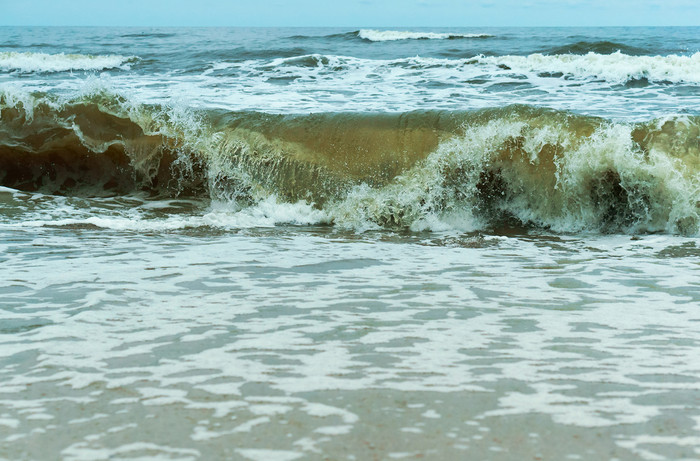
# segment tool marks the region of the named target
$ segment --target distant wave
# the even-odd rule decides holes
[[[145,32],[141,33],[133,33],[121,35],[121,37],[128,38],[167,38],[176,36],[178,34],[172,33],[148,33]]]
[[[534,54],[527,56],[481,56],[469,61],[469,64],[491,64],[506,70],[525,73],[534,72],[550,76],[565,77],[581,79],[593,78],[623,84],[631,81],[644,79],[650,82],[687,83],[700,84],[700,52],[687,56],[672,55],[666,56],[631,56],[617,52],[610,54],[599,54],[591,52],[584,55],[569,54],[553,55]]]
[[[487,38],[492,36],[488,34],[473,34],[451,33],[422,32],[400,31],[394,31],[388,30],[384,31],[369,29],[362,29],[357,32],[357,36],[365,40],[375,42],[405,40],[433,40],[458,39],[481,38]]]
[[[440,69],[469,77],[477,71],[481,75],[489,74],[494,78],[508,74],[518,73],[532,76],[562,78],[574,80],[599,80],[614,84],[625,84],[638,81],[644,81],[649,83],[692,84],[700,84],[700,51],[691,56],[672,55],[664,56],[632,56],[617,52],[610,54],[600,54],[590,52],[584,55],[570,54],[551,55],[535,54],[524,56],[511,55],[499,56],[485,56],[481,55],[467,59],[453,59],[418,57],[404,58],[392,60],[379,60],[342,56],[314,54],[275,59],[270,61],[260,61],[257,68],[266,72],[271,76],[279,70],[289,77],[289,68],[296,68],[299,76],[308,75],[304,72],[318,72],[319,68],[326,72],[345,72],[370,73],[389,69],[430,70],[433,78],[440,78]],[[492,69],[476,69],[490,66]],[[249,62],[244,65],[256,67]]]
[[[551,55],[568,54],[573,54],[582,55],[590,53],[605,54],[612,54],[616,52],[620,52],[629,55],[641,55],[650,54],[649,50],[643,48],[626,45],[621,43],[606,41],[598,41],[592,42],[584,41],[580,41],[574,43],[555,47],[544,51],[543,53]]]
[[[354,31],[352,32],[338,33],[327,35],[295,35],[288,37],[289,39],[300,40],[328,39],[340,39],[345,40],[355,38],[357,38],[359,31]]]
[[[93,71],[119,68],[128,71],[130,65],[139,60],[136,56],[106,55],[58,54],[35,53],[29,52],[0,52],[0,71],[14,71],[27,73],[34,72],[44,72],[48,73],[55,72],[78,71]]]

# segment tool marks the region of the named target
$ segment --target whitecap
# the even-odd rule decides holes
[[[23,52],[0,52],[0,71],[15,71],[24,73],[39,72],[47,73],[73,71],[96,71],[110,69],[116,69],[129,70],[131,65],[140,58],[134,56],[66,54],[62,53],[54,54]]]

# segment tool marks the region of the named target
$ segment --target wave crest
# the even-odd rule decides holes
[[[609,54],[588,53],[547,55],[543,54],[490,56],[481,55],[465,59],[453,59],[422,57],[401,58],[392,60],[381,60],[332,55],[313,54],[274,59],[270,61],[249,61],[242,64],[226,64],[247,71],[253,70],[271,72],[292,67],[303,69],[323,68],[325,72],[339,73],[344,72],[357,76],[385,72],[392,72],[396,69],[431,70],[431,79],[441,79],[443,70],[446,77],[472,78],[476,77],[494,80],[517,73],[531,78],[555,77],[573,80],[599,80],[614,84],[623,84],[634,81],[644,80],[655,83],[700,84],[700,52],[689,56],[679,55],[657,56],[632,56],[617,51]],[[402,75],[398,73],[390,75],[397,78]]]
[[[606,41],[596,41],[592,42],[586,41],[581,41],[570,44],[556,47],[547,50],[546,54],[553,55],[569,54],[582,55],[590,53],[605,54],[612,54],[616,52],[620,52],[629,55],[644,55],[650,53],[647,49],[626,45],[621,43]]]
[[[374,42],[406,40],[434,40],[457,39],[472,39],[493,37],[489,34],[467,33],[448,33],[426,32],[397,31],[385,30],[361,29],[357,32],[357,36],[362,39]]]
[[[110,69],[117,69],[128,70],[133,63],[137,62],[139,58],[134,56],[108,55],[53,54],[26,52],[0,52],[0,71],[28,73],[38,72],[43,73],[51,73],[71,71],[96,71]]]
[[[567,54],[559,55],[552,55],[534,54],[527,56],[480,56],[469,61],[472,64],[490,64],[506,70],[528,73],[532,72],[544,74],[548,76],[558,74],[566,77],[583,79],[588,78],[601,79],[608,82],[624,84],[629,81],[644,79],[655,82],[685,83],[700,84],[700,51],[690,56],[671,55],[667,56],[629,56],[618,51],[611,54],[599,54],[591,52],[584,55]]]

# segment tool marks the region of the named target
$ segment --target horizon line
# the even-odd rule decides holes
[[[0,24],[0,27],[132,27],[136,28],[141,27],[176,28],[257,28],[264,29],[277,28],[313,28],[320,29],[343,28],[366,29],[370,28],[385,29],[404,29],[408,28],[415,29],[438,28],[618,28],[622,27],[631,28],[645,28],[678,27],[689,28],[700,27],[699,25],[658,24],[650,25],[639,24],[631,25],[627,24],[611,25],[501,25],[387,25],[380,26],[376,25],[325,25],[321,26],[315,25],[195,25],[191,24],[179,25],[156,25],[134,24],[123,24],[119,25],[111,24]]]

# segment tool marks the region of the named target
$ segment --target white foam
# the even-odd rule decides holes
[[[172,91],[187,93],[199,104],[231,110],[257,110],[282,113],[353,111],[403,111],[431,109],[464,110],[498,106],[515,102],[619,118],[648,119],[661,113],[676,113],[684,107],[699,107],[700,96],[669,94],[665,91],[666,85],[651,85],[626,93],[610,93],[610,86],[646,77],[651,83],[671,82],[695,85],[700,83],[700,54],[689,56],[631,56],[618,53],[607,55],[590,53],[586,55],[475,56],[463,59],[448,59],[416,56],[396,59],[370,59],[336,55],[309,55],[286,58],[253,60],[233,63],[217,62],[201,75],[174,79],[167,84]],[[227,69],[223,74],[209,75],[218,69]],[[141,89],[147,93],[154,91],[144,85]]]
[[[363,39],[375,42],[405,40],[439,40],[465,38],[481,38],[492,37],[488,34],[475,34],[453,33],[421,32],[384,30],[363,29],[359,31],[358,36]]]
[[[10,393],[2,403],[10,433],[28,437],[36,422],[24,424],[23,408],[33,408],[65,421],[87,413],[110,412],[92,424],[70,425],[77,442],[61,455],[66,458],[83,459],[135,456],[195,458],[195,452],[166,452],[172,446],[205,450],[212,443],[229,443],[241,448],[270,437],[292,453],[245,452],[260,459],[276,459],[286,455],[313,458],[313,440],[331,458],[349,438],[340,432],[378,420],[391,432],[426,440],[436,429],[445,433],[461,421],[487,426],[511,415],[546,415],[564,430],[604,427],[614,431],[625,423],[643,435],[659,415],[679,411],[684,418],[693,411],[673,407],[675,389],[697,392],[700,363],[682,338],[699,337],[693,302],[686,301],[698,276],[694,259],[659,260],[660,239],[675,247],[696,240],[656,235],[633,241],[619,236],[547,241],[536,238],[509,238],[487,248],[432,247],[404,242],[306,235],[249,238],[245,233],[166,240],[144,236],[134,239],[103,232],[39,234],[21,246],[15,238],[12,251],[3,251],[5,277],[33,287],[77,287],[92,279],[91,291],[105,292],[111,304],[126,301],[120,308],[85,308],[82,299],[45,301],[30,314],[53,322],[35,330],[0,337],[3,350],[27,365],[6,379]],[[130,396],[155,397],[162,395],[182,398],[185,402],[151,399],[148,411],[161,421],[143,419],[143,431],[129,431],[129,441],[158,444],[127,452],[86,440],[126,424],[122,417],[110,418],[121,408],[100,403]],[[81,374],[100,375],[104,386],[66,389],[52,401],[30,393],[32,388],[51,386]],[[408,388],[416,391],[406,405],[425,410],[396,413],[376,411],[375,395]],[[263,383],[276,397],[260,396],[246,388],[247,398],[203,394],[203,385]],[[190,432],[157,433],[164,416],[176,412],[196,428]],[[305,270],[320,263],[341,262],[347,258],[383,262],[363,269]],[[483,406],[450,407],[476,384],[486,387]],[[255,420],[258,401],[292,406],[288,417],[274,416],[270,406]],[[183,344],[180,338],[222,326],[221,334],[199,343]],[[565,274],[584,281],[584,288],[564,290],[552,283]],[[648,374],[687,376],[686,382],[641,379]],[[372,294],[378,308],[364,310],[368,298],[357,297],[357,286]],[[475,316],[449,318],[446,313],[472,305]],[[36,294],[33,289],[7,299],[20,305]],[[67,396],[85,397],[100,391],[88,405],[68,400]],[[8,454],[21,453],[23,441],[9,443]],[[477,286],[479,280],[500,280],[486,290]],[[626,397],[606,395],[605,390],[627,390]],[[419,414],[443,414],[442,418],[425,420]],[[89,234],[101,245],[82,245]],[[436,399],[435,392],[456,392],[445,398]],[[531,324],[533,328],[513,331],[512,326]],[[534,429],[543,432],[553,425],[545,422]],[[518,309],[512,309],[513,292],[517,295]],[[277,315],[259,315],[267,309]]]
[[[283,405],[263,404],[256,405],[250,405],[250,413],[257,415],[277,415],[286,413],[290,411],[292,407]]]
[[[19,421],[15,419],[5,418],[0,418],[0,425],[14,429],[15,429],[20,426],[19,425]]]
[[[314,432],[325,435],[341,435],[350,433],[352,429],[352,425],[339,425],[337,426],[326,426],[318,428]]]
[[[81,441],[69,446],[61,451],[61,459],[88,460],[95,460],[122,459],[126,458],[131,459],[194,459],[199,458],[200,454],[199,450],[184,448],[175,448],[148,442],[139,442],[127,444],[111,449],[93,445],[85,441]],[[99,440],[99,435],[92,438],[88,436],[84,439],[88,441],[95,440]],[[148,457],[142,456],[138,456],[142,453],[149,453]]]
[[[153,206],[146,201],[142,210],[140,207],[113,213],[96,214],[94,208],[90,214],[83,209],[64,204],[59,197],[51,198],[55,201],[48,205],[50,209],[39,209],[27,216],[28,219],[0,222],[0,229],[55,227],[76,227],[89,226],[120,231],[143,231],[162,232],[206,227],[224,229],[270,228],[279,225],[307,225],[328,224],[332,219],[325,211],[314,208],[311,204],[301,201],[293,203],[281,202],[274,196],[268,196],[255,205],[239,210],[235,203],[223,202],[213,202],[208,210],[196,215],[181,215],[175,214],[165,217],[151,218],[144,212]]]
[[[256,426],[270,422],[270,418],[266,416],[255,418],[248,421],[235,427],[230,433],[245,432],[250,432]]]
[[[25,73],[36,72],[43,72],[88,71],[96,71],[110,69],[119,69],[126,70],[130,69],[130,64],[139,59],[133,55],[129,57],[118,55],[95,55],[67,54],[63,53],[55,54],[24,52],[0,52],[0,71],[17,71]]]
[[[291,451],[264,449],[236,449],[236,452],[245,458],[255,461],[291,461],[302,457],[303,454]]]
[[[343,409],[319,403],[308,403],[304,408],[305,412],[309,415],[323,418],[331,416],[340,416],[345,423],[350,424],[356,423],[359,419],[355,414]]]
[[[560,55],[552,55],[534,54],[527,56],[480,56],[475,60],[481,64],[491,64],[497,66],[506,66],[515,72],[560,73],[569,78],[582,79],[601,79],[611,83],[623,83],[633,80],[646,79],[653,82],[687,83],[700,84],[700,52],[687,56],[672,55],[666,56],[632,56],[624,54],[619,51],[611,54],[599,54],[591,52],[585,55],[564,54]]]
[[[98,82],[109,90],[149,104],[172,104],[175,100],[189,107],[214,108],[235,111],[252,110],[277,113],[340,112],[400,112],[429,109],[466,110],[499,106],[516,102],[620,119],[643,120],[700,106],[700,95],[685,92],[681,94],[667,91],[667,85],[654,85],[611,93],[609,87],[636,78],[646,78],[652,82],[679,82],[692,85],[700,84],[698,56],[629,56],[621,54],[602,55],[592,53],[588,55],[477,56],[467,59],[444,59],[424,57],[409,57],[397,59],[368,59],[337,55],[307,55],[288,58],[260,59],[237,62],[215,61],[200,74],[171,74],[155,75],[120,72],[108,77],[104,74],[87,80],[74,78],[57,80],[54,75],[36,74],[22,82],[21,92],[47,91],[70,95]],[[3,90],[8,90],[15,82],[9,82]]]

